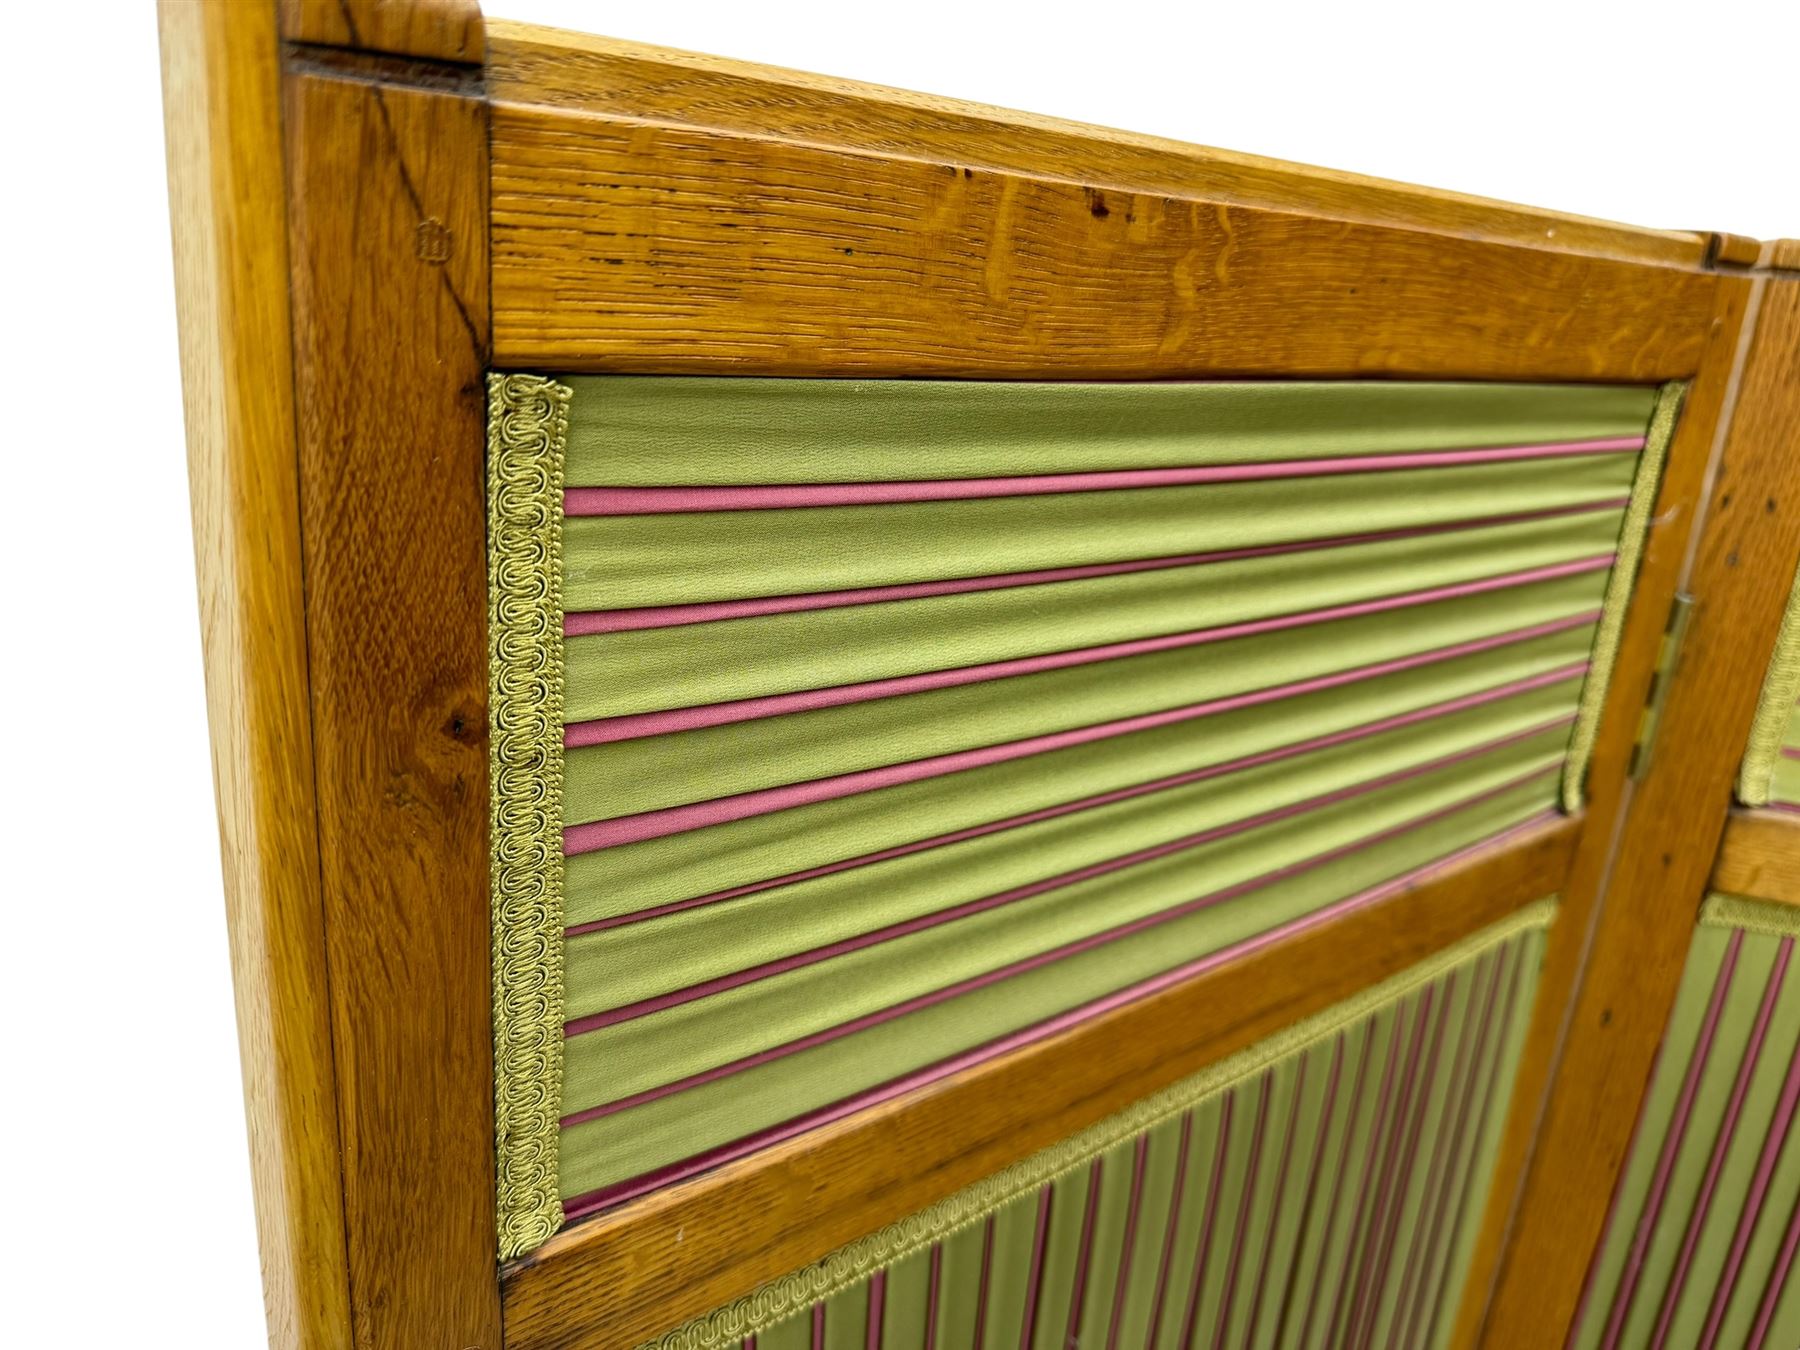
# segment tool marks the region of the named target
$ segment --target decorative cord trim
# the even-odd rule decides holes
[[[1645,442],[1622,525],[1618,547],[1595,636],[1589,673],[1585,682],[1565,764],[1562,801],[1565,812],[1578,812],[1585,803],[1585,780],[1616,658],[1618,648],[1667,454],[1687,387],[1683,380],[1662,385],[1648,423]]]
[[[495,1076],[496,1210],[500,1259],[517,1257],[551,1236],[563,1223],[557,1167],[563,1048],[562,931],[563,927],[562,784],[563,680],[561,550],[563,476],[570,389],[538,376],[490,374],[488,448],[490,759],[490,858]]]
[[[1702,925],[1733,928],[1775,937],[1800,938],[1800,907],[1779,902],[1720,894],[1714,894],[1708,897],[1701,910],[1700,921]]]
[[[1009,1202],[1080,1167],[1120,1143],[1198,1105],[1267,1068],[1270,1064],[1315,1045],[1348,1025],[1370,1015],[1522,932],[1547,928],[1556,916],[1557,898],[1548,897],[1526,905],[1499,922],[1433,955],[1423,962],[1139,1102],[1120,1113],[876,1233],[845,1246],[810,1266],[775,1280],[642,1346],[637,1350],[722,1350],[862,1281],[876,1269],[890,1265],[981,1220]]]
[[[1740,775],[1738,797],[1745,805],[1765,806],[1771,798],[1772,779],[1800,693],[1800,575],[1796,576],[1762,691]]]

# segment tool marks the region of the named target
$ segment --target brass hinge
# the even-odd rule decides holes
[[[1633,780],[1641,779],[1649,765],[1660,725],[1663,706],[1678,669],[1682,649],[1696,603],[1692,596],[1677,592],[1672,602],[1633,749],[1629,772]]]

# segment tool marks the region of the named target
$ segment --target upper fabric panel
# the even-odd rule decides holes
[[[1649,389],[1380,383],[1077,385],[587,377],[572,380],[563,502],[565,1031],[560,1189],[572,1216],[629,1198],[1047,1031],[1271,932],[1316,918],[1553,809],[1657,393]]]

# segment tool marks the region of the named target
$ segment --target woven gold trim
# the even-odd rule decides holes
[[[489,375],[488,506],[490,729],[490,849],[498,1237],[500,1258],[514,1258],[547,1239],[563,1222],[557,1177],[563,1043],[562,931],[563,927],[562,766],[563,683],[561,549],[563,476],[570,389],[534,375]]]
[[[1778,902],[1721,894],[1712,894],[1703,905],[1699,922],[1704,925],[1733,928],[1770,936],[1800,938],[1800,908]]]
[[[982,1219],[1013,1200],[1091,1161],[1094,1157],[1262,1071],[1272,1063],[1318,1043],[1344,1027],[1399,1000],[1447,972],[1520,933],[1550,925],[1558,903],[1551,897],[1528,904],[1498,923],[1434,955],[1430,959],[1185,1080],[1164,1089],[1116,1115],[872,1235],[841,1248],[811,1266],[765,1284],[745,1296],[645,1344],[637,1350],[722,1350],[862,1281],[879,1268],[890,1265]]]
[[[1619,540],[1565,764],[1561,801],[1566,812],[1580,811],[1585,802],[1585,779],[1613,670],[1621,636],[1667,454],[1687,387],[1684,381],[1663,384],[1652,411]]]
[[[1769,803],[1773,775],[1800,692],[1800,575],[1797,575],[1789,596],[1788,604],[1762,691],[1740,775],[1738,796],[1745,805],[1760,806]]]

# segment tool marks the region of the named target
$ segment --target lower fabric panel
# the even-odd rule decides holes
[[[826,1350],[1057,1350],[1075,1344],[1112,1350],[1176,1350],[1195,1345],[1240,1347],[1437,1346],[1447,1339],[1491,1178],[1493,1159],[1529,1017],[1553,901],[1540,901],[1449,951],[969,1189],[663,1337],[661,1350]]]
[[[1653,1076],[1570,1344],[1580,1350],[1602,1347],[1766,1347],[1783,1350],[1800,1344],[1800,1281],[1792,1277],[1800,1241],[1800,1148],[1793,1125],[1800,1094],[1800,973],[1791,970],[1800,909],[1715,895],[1703,910]]]

